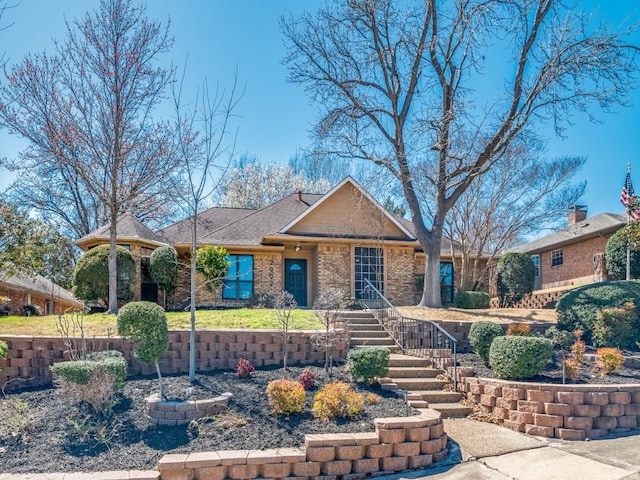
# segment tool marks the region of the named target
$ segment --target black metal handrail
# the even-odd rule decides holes
[[[391,336],[402,352],[430,359],[435,366],[439,368],[453,381],[455,390],[457,391],[457,340],[450,334],[434,321],[412,318],[402,315],[396,307],[392,305],[389,301],[367,278],[365,284],[362,301],[367,309],[373,314],[384,329]],[[451,374],[450,368],[454,371]]]

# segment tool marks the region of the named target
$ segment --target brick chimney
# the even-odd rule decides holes
[[[575,225],[575,224],[580,222],[586,219],[587,215],[587,207],[583,205],[574,205],[569,207],[568,214],[568,222],[569,226]]]

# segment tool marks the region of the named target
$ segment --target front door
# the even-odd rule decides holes
[[[297,302],[298,306],[307,306],[307,259],[285,259],[285,290],[292,294]]]

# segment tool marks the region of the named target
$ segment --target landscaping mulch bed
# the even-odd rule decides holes
[[[15,473],[63,472],[156,469],[158,460],[167,453],[185,453],[226,449],[259,449],[303,446],[305,433],[374,432],[373,418],[412,415],[416,412],[390,393],[377,388],[356,384],[355,388],[362,393],[373,392],[383,398],[379,404],[365,404],[363,412],[353,419],[324,422],[314,419],[311,413],[313,395],[328,381],[350,380],[343,366],[334,367],[331,379],[319,366],[312,366],[317,384],[307,395],[305,412],[288,418],[272,414],[265,392],[268,382],[285,377],[297,379],[304,367],[290,367],[286,373],[280,368],[257,370],[250,379],[238,379],[232,370],[197,375],[197,384],[190,384],[186,375],[165,377],[166,396],[170,398],[206,398],[230,391],[233,395],[228,410],[219,415],[183,426],[165,427],[152,425],[143,413],[143,398],[158,391],[157,377],[132,379],[127,381],[114,409],[111,422],[98,422],[89,417],[87,406],[72,404],[59,388],[48,388],[9,394],[0,400],[0,472]],[[24,409],[21,413],[9,409],[24,401]],[[29,419],[32,424],[30,428],[22,427],[17,422]]]
[[[575,380],[566,379],[566,384],[629,384],[640,383],[640,369],[628,368],[623,367],[605,376],[601,376],[597,369],[593,365],[587,364],[580,369],[579,378]],[[562,364],[563,358],[562,353],[554,353],[553,361],[543,373],[532,378],[524,380],[530,382],[561,384],[563,380]],[[495,372],[481,360],[479,356],[474,353],[463,353],[457,355],[459,365],[474,368],[475,376],[486,378],[497,378]],[[640,355],[638,352],[625,352],[625,355]]]

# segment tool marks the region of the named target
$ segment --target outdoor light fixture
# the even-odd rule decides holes
[[[301,246],[300,245],[296,245],[295,247],[295,251],[298,252],[301,250]]]

